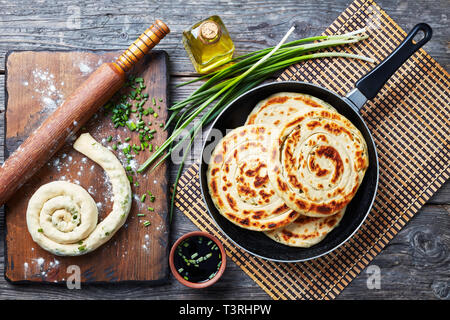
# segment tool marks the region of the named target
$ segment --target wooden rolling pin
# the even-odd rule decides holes
[[[63,146],[68,139],[76,133],[99,108],[103,105],[122,87],[126,80],[126,73],[148,52],[163,38],[171,31],[161,20],[156,20],[115,62],[103,64],[95,71],[63,102],[44,122],[36,131],[31,134],[0,168],[0,205],[2,205],[38,170]]]

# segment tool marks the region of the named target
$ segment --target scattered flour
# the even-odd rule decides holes
[[[83,75],[87,75],[91,73],[93,70],[88,64],[82,61],[78,64],[79,69]]]
[[[43,112],[50,112],[54,110],[63,103],[64,97],[60,91],[57,88],[55,81],[55,76],[47,70],[37,69],[32,71],[32,75],[34,91],[39,95],[40,100],[43,105]],[[24,82],[23,85],[28,85],[28,82]]]

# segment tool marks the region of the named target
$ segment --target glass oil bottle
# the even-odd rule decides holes
[[[197,72],[203,74],[208,73],[218,67],[226,64],[232,57],[235,47],[224,24],[219,16],[212,16],[195,24],[190,29],[183,31],[183,43],[188,54]]]

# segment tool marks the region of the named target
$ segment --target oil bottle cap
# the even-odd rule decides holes
[[[220,37],[221,32],[220,27],[216,22],[209,20],[203,22],[200,26],[200,31],[199,35],[202,42],[210,44],[218,41]]]

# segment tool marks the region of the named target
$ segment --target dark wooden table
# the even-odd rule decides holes
[[[297,25],[296,34],[298,38],[319,34],[350,4],[352,0],[302,0],[232,1],[200,0],[191,4],[187,1],[133,1],[133,5],[125,6],[123,1],[83,1],[63,0],[56,2],[52,0],[18,1],[0,0],[0,164],[4,159],[5,125],[4,121],[5,101],[4,91],[5,55],[8,50],[101,50],[124,49],[156,18],[160,18],[170,26],[172,32],[157,48],[167,50],[170,57],[171,94],[172,102],[186,97],[196,85],[174,88],[177,84],[192,78],[195,74],[181,42],[181,31],[193,23],[214,14],[221,15],[235,42],[237,55],[275,45],[292,23]],[[450,299],[450,184],[448,181],[373,261],[370,266],[378,266],[381,273],[381,289],[369,289],[367,285],[369,274],[365,270],[339,295],[338,299]],[[212,287],[202,290],[194,290],[183,286],[171,277],[168,284],[156,287],[141,285],[98,285],[82,286],[82,290],[69,290],[65,287],[48,285],[12,285],[3,278],[4,266],[4,221],[2,216],[0,220],[0,299],[232,299],[270,299],[268,295],[230,260],[223,278]],[[422,21],[429,23],[434,29],[433,39],[424,47],[447,71],[450,65],[449,44],[450,35],[449,22],[450,3],[446,0],[389,1],[379,0],[378,4],[405,30]],[[197,228],[178,210],[171,229],[171,244],[182,234]],[[177,168],[172,166],[172,183]],[[198,155],[199,150],[195,149],[193,154]]]

